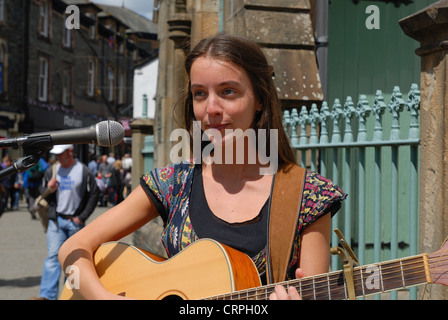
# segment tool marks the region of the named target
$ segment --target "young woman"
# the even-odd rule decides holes
[[[141,227],[152,219],[160,215],[165,223],[162,239],[169,258],[200,238],[210,238],[241,251],[252,258],[263,279],[266,268],[266,256],[268,201],[275,171],[263,170],[273,165],[262,160],[261,154],[269,153],[276,169],[296,162],[282,125],[280,104],[273,81],[273,68],[269,66],[262,51],[256,43],[243,37],[220,34],[203,40],[193,49],[185,64],[189,79],[183,113],[186,130],[193,135],[195,125],[200,125],[201,131],[211,141],[201,144],[201,156],[188,162],[179,162],[160,169],[156,169],[144,175],[139,186],[122,202],[92,222],[66,242],[59,252],[60,261],[63,266],[75,265],[80,268],[80,292],[87,299],[104,299],[123,298],[110,294],[100,283],[92,262],[92,253],[104,242],[119,239]],[[307,172],[300,215],[288,274],[290,278],[307,276],[328,272],[331,217],[339,208],[346,195],[330,181],[314,172]],[[278,285],[270,299],[301,299],[295,288],[286,289]],[[252,132],[266,134],[265,143],[261,145],[259,136],[244,143],[239,143]],[[270,144],[275,140],[275,148]]]

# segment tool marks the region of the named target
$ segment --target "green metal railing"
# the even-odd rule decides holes
[[[284,124],[301,165],[319,173],[331,179],[349,194],[339,214],[332,219],[333,227],[342,230],[346,239],[350,241],[361,265],[418,254],[418,169],[420,137],[419,122],[420,92],[417,85],[413,84],[405,101],[398,86],[390,95],[388,105],[380,89],[370,99],[365,95],[361,95],[356,106],[351,97],[347,97],[343,106],[337,98],[330,110],[327,102],[323,102],[319,110],[315,103],[310,108],[302,107],[299,113],[298,109],[285,110],[283,120]],[[331,263],[332,269],[341,269],[338,256],[333,256]],[[416,288],[410,288],[409,299],[416,299]],[[333,234],[332,246],[338,245],[338,238]],[[397,292],[391,292],[390,299],[397,299]]]

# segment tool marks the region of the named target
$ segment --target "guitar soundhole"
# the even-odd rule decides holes
[[[183,301],[183,300],[180,296],[176,295],[169,295],[165,297],[161,300],[176,301]]]

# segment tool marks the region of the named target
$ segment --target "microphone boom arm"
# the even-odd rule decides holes
[[[23,141],[22,145],[25,155],[17,160],[10,166],[0,171],[0,180],[12,174],[17,173],[21,173],[31,168],[36,165],[45,152],[51,149],[52,145],[50,135],[43,137],[42,136],[38,137],[30,137]]]
[[[11,147],[21,147],[24,151],[24,157],[20,158],[11,166],[0,171],[0,180],[16,172],[20,173],[25,171],[36,165],[40,158],[55,145],[60,144],[83,144],[90,143],[99,145],[105,147],[109,147],[114,146],[121,142],[125,133],[123,126],[119,122],[106,120],[95,125],[86,128],[62,130],[54,132],[37,133],[22,137],[0,140],[0,149]]]

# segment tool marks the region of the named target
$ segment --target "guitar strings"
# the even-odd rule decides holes
[[[333,294],[327,294],[328,287],[326,284],[324,291],[322,287],[316,286],[307,289],[302,287],[301,293],[303,298],[311,297],[312,298],[316,298],[323,293],[325,293],[326,297],[331,298],[335,296],[341,296],[338,298],[342,299],[347,298],[347,295],[345,283],[342,285],[338,284],[340,275],[339,271],[337,274],[329,276],[333,276],[334,279],[329,279],[330,286],[332,284],[337,286],[333,290]],[[274,291],[275,285],[265,288],[246,289],[232,294],[222,295],[221,298],[229,297],[235,299],[235,298],[242,299],[242,298],[247,299],[254,298],[263,297],[267,299],[269,294]],[[303,286],[310,286],[313,284],[306,284]],[[421,274],[422,272],[420,271],[414,274]],[[320,282],[318,281],[314,281],[315,284]],[[385,291],[384,288],[380,292]],[[383,275],[383,279],[386,280],[386,279]],[[323,282],[327,283],[327,281],[320,281]],[[334,278],[335,275],[338,277]],[[260,290],[262,292],[257,292]],[[375,292],[371,294],[378,293]],[[398,281],[401,283],[401,280]]]
[[[435,264],[437,264],[434,266],[435,270],[430,274],[441,274],[438,276],[436,281],[442,277],[443,276],[447,276],[448,270],[440,271],[439,268],[447,265],[444,263],[443,264],[440,262],[445,262],[447,261],[446,256],[447,251],[448,253],[448,246],[445,248],[443,248],[435,253],[431,255],[430,259],[432,260],[436,260]],[[446,282],[443,284],[447,284]],[[445,242],[446,244],[446,239]],[[448,280],[444,280],[447,281],[448,281]]]
[[[346,285],[344,281],[341,286],[339,277],[340,278],[342,271],[336,271],[334,272],[313,277],[309,279],[311,277],[280,283],[285,285],[290,286],[298,283],[303,288],[299,289],[303,297],[309,296],[314,297],[318,296],[323,292],[330,297],[330,293],[327,293],[328,287],[332,284],[336,286],[336,288],[331,290],[339,290],[343,291],[342,295],[347,297],[346,290]],[[396,279],[400,283],[402,283],[403,277],[401,271],[383,272],[390,269],[395,269],[396,271],[397,266],[386,266],[400,263],[400,268],[408,267],[406,271],[406,278],[409,278],[412,274],[419,275],[425,274],[420,270],[412,273],[408,272],[413,269],[424,269],[422,265],[422,261],[414,261],[410,263],[403,263],[403,261],[410,260],[423,259],[423,255],[389,261],[381,264],[381,275],[383,282]],[[228,294],[216,296],[213,298],[223,298],[228,297],[232,298],[237,297],[241,300],[241,297],[248,298],[266,297],[275,290],[275,285],[269,285],[264,287],[252,288]],[[448,260],[443,255],[437,256],[431,255],[428,260],[430,264],[434,263],[431,259],[436,261],[438,266],[446,266],[440,262],[447,262]],[[367,266],[362,267],[357,267],[354,271],[354,281],[365,280],[361,273]],[[311,283],[300,283],[304,280],[313,282]],[[411,269],[409,267],[416,264],[419,265]],[[437,274],[439,272],[435,271],[431,275]],[[306,286],[313,286],[310,288],[304,288]],[[396,274],[389,277],[387,276],[390,274]],[[326,278],[321,281],[318,280],[322,278]],[[337,295],[334,291],[332,295]],[[318,285],[323,284],[323,286]],[[444,274],[445,272],[440,273]]]
[[[404,260],[413,260],[417,259],[419,260],[424,256],[420,255],[420,256],[386,262],[381,265],[383,282],[396,278],[401,284],[403,277],[401,272],[397,275],[390,277],[386,277],[389,273],[383,271],[390,269],[396,269],[397,266],[384,267],[388,265],[396,264],[401,262],[400,268],[407,267],[406,272],[406,278],[414,274],[421,275],[425,273],[419,270],[413,273],[408,273],[411,269],[408,267],[414,264],[420,264],[415,268],[421,269],[425,267],[421,267],[422,261],[415,261],[411,263],[403,263]],[[328,291],[328,284],[334,283],[334,281],[339,282],[339,277],[341,276],[341,272],[336,271],[336,274],[326,274],[322,276],[314,276],[313,281],[314,287],[307,289],[302,287],[302,295],[306,295],[308,291],[313,291],[312,296],[318,296],[322,291],[322,286],[315,286],[322,283],[326,289],[323,290]],[[247,298],[261,296],[267,297],[267,294],[273,292],[275,285],[271,286],[272,287],[267,286],[263,288],[253,288],[240,291],[225,295],[221,295],[221,297],[231,296],[235,296],[239,297],[243,296]],[[366,267],[358,267],[358,269],[354,271],[355,281],[363,280],[363,276],[357,277]],[[447,259],[443,260],[441,255],[437,257],[430,257],[429,263],[434,263],[430,260],[436,260],[440,266],[442,261],[447,261]],[[294,281],[286,282],[283,284],[293,285]],[[320,278],[327,278],[322,281],[315,281]],[[342,290],[346,290],[344,286],[338,285]],[[304,283],[303,286],[308,286],[313,285]],[[256,292],[250,296],[250,292]],[[398,272],[394,272],[395,275]]]

